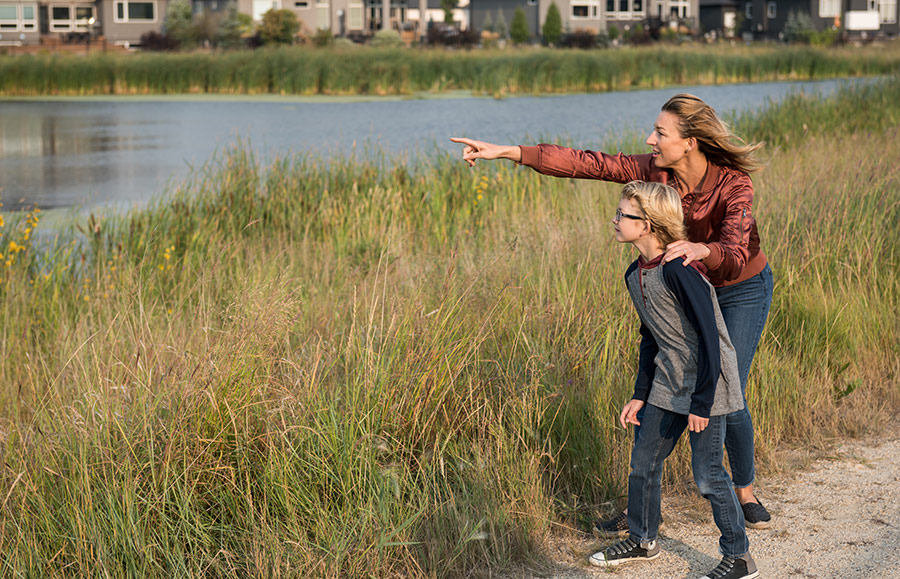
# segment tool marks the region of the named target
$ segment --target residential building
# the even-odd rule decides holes
[[[849,36],[894,37],[900,33],[898,0],[738,0],[740,9],[743,14],[743,31],[756,37],[778,39],[791,12],[809,14],[818,31],[833,27],[843,29]]]
[[[25,45],[38,44],[45,40],[58,42],[83,43],[101,36],[109,43],[122,45],[137,44],[144,33],[151,31],[159,31],[162,27],[168,0],[99,0],[93,1],[37,0],[0,0],[0,45]]]
[[[606,31],[611,26],[615,26],[621,31],[637,24],[652,21],[657,24],[675,22],[686,23],[693,28],[699,21],[699,0],[472,0],[470,5],[472,24],[477,28],[481,28],[489,12],[493,23],[497,21],[497,12],[501,10],[507,23],[511,22],[516,7],[520,6],[524,8],[532,36],[538,39],[550,4],[555,1],[561,13],[563,24],[563,29],[568,31],[589,30],[597,32]]]

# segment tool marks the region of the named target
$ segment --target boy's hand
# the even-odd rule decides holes
[[[688,419],[688,428],[690,432],[694,432],[699,433],[703,431],[707,426],[709,422],[709,418],[703,418],[693,414],[689,414]]]
[[[630,424],[641,426],[636,416],[645,403],[643,401],[632,399],[624,406],[620,416],[620,423],[623,428],[627,429],[627,425]]]

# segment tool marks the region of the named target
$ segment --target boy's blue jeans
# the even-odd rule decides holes
[[[717,300],[736,353],[741,386],[745,404],[744,409],[727,415],[727,432],[725,440],[734,485],[740,489],[752,484],[755,477],[754,454],[754,436],[752,419],[746,405],[746,386],[751,365],[766,322],[773,296],[773,274],[768,264],[764,270],[755,276],[735,285],[716,288]]]
[[[632,451],[628,493],[628,524],[631,539],[638,542],[648,542],[657,539],[660,518],[661,484],[663,464],[687,426],[688,417],[647,404],[642,409],[641,427]],[[711,504],[715,522],[721,533],[720,551],[724,556],[736,558],[750,552],[742,509],[733,489],[731,480],[723,466],[723,444],[726,432],[726,416],[710,417],[708,427],[699,433],[690,432],[693,477],[701,493]]]

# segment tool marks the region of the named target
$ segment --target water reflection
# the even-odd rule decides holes
[[[407,155],[413,163],[417,153],[438,149],[458,154],[459,148],[447,142],[450,135],[464,135],[500,142],[532,142],[542,139],[567,138],[583,147],[597,147],[616,133],[649,129],[662,103],[675,92],[694,92],[724,114],[735,110],[758,109],[795,91],[831,93],[840,85],[839,80],[813,83],[774,83],[703,87],[686,87],[624,93],[587,94],[546,97],[519,97],[502,100],[467,98],[362,102],[328,102],[255,100],[134,100],[122,98],[108,101],[0,101],[0,191],[5,211],[35,204],[43,208],[106,205],[126,206],[143,203],[164,191],[168,182],[185,177],[191,167],[199,167],[217,151],[242,138],[262,162],[273,156],[305,151],[323,157],[383,151],[391,155]]]

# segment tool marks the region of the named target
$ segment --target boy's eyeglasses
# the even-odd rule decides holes
[[[617,207],[616,211],[614,221],[619,222],[623,217],[634,220],[645,220],[646,218],[644,217],[626,213],[624,213],[619,209]]]

